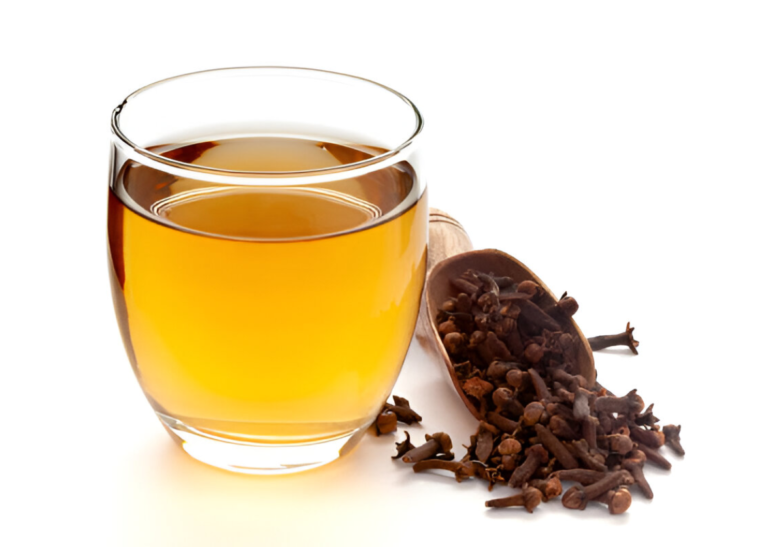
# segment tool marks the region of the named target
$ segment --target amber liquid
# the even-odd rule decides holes
[[[129,161],[115,178],[109,196],[109,246],[114,300],[123,338],[137,378],[154,409],[163,420],[173,419],[206,434],[256,442],[291,443],[327,439],[348,433],[370,422],[391,390],[399,372],[414,329],[425,272],[427,207],[410,165],[402,163],[356,178],[299,187],[231,187],[175,177]],[[332,144],[297,138],[251,137],[156,148],[163,155],[192,164],[246,171],[296,171],[338,166],[370,158],[382,150],[365,146]]]

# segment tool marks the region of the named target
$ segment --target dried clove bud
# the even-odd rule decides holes
[[[587,486],[576,486],[572,487],[563,494],[562,502],[565,507],[571,509],[585,509],[588,501],[595,499],[605,493],[619,486],[633,484],[633,478],[627,471],[623,470],[607,474],[602,480]]]
[[[530,280],[524,280],[518,284],[517,292],[524,293],[530,295],[531,297],[535,297],[539,294],[540,288],[538,284]]]
[[[485,313],[489,313],[494,308],[498,309],[500,303],[497,293],[487,292],[478,298],[477,303]]]
[[[573,375],[562,369],[553,367],[547,370],[551,376],[553,381],[559,382],[565,386],[571,391],[575,393],[579,387],[585,389],[588,387],[586,378],[580,375]]]
[[[471,311],[472,305],[471,297],[466,293],[463,292],[457,295],[456,302],[456,307],[458,311],[464,313],[468,313]]]
[[[589,446],[585,438],[571,442],[570,447],[573,453],[587,468],[603,472],[607,471],[607,466],[589,452]]]
[[[472,295],[479,291],[481,285],[476,285],[465,279],[461,278],[456,278],[451,280],[451,284],[460,291],[469,295]]]
[[[458,355],[464,352],[466,348],[464,337],[461,333],[456,332],[452,332],[445,335],[443,339],[443,343],[445,347],[449,354],[454,355]]]
[[[637,448],[645,454],[647,458],[647,460],[662,468],[668,470],[672,468],[672,464],[657,451],[656,450],[641,443],[637,443]]]
[[[685,451],[682,446],[680,442],[680,435],[681,425],[665,425],[663,428],[663,433],[665,437],[665,442],[678,454],[682,456],[685,455]]]
[[[578,438],[578,434],[566,419],[558,415],[556,415],[551,417],[549,424],[549,430],[557,437],[564,440],[573,440]]]
[[[489,366],[486,372],[486,376],[490,381],[494,381],[500,383],[505,379],[508,374],[514,370],[521,373],[521,371],[515,369],[516,364],[511,362],[497,361],[492,362]]]
[[[546,427],[540,424],[535,424],[535,430],[539,440],[544,446],[561,464],[566,469],[573,469],[578,467],[578,463],[574,457],[554,434]]]
[[[597,418],[590,416],[581,421],[582,434],[590,449],[590,450],[598,451],[597,438],[597,426],[599,422]]]
[[[622,468],[628,471],[632,474],[634,480],[646,498],[651,499],[653,498],[653,492],[644,475],[643,468],[647,456],[640,450],[633,450],[622,463]]]
[[[630,327],[630,323],[628,321],[625,332],[614,335],[607,335],[592,337],[588,339],[590,346],[593,351],[598,351],[609,347],[618,346],[627,346],[634,354],[638,354],[637,347],[639,345],[639,341],[634,340],[633,335],[634,327]]]
[[[505,361],[512,359],[512,355],[509,351],[504,343],[500,340],[498,338],[495,332],[488,332],[484,344],[492,356],[489,362],[489,364],[497,359]]]
[[[500,277],[491,275],[496,283],[499,289],[505,289],[514,285],[514,281],[513,278],[504,276]]]
[[[537,401],[533,401],[526,406],[521,420],[524,425],[528,426],[532,426],[538,423],[545,411],[545,408],[543,404]]]
[[[573,414],[575,419],[581,422],[583,422],[588,419],[591,415],[588,392],[580,388],[577,388],[574,396],[573,409]]]
[[[578,469],[563,470],[557,471],[553,474],[556,476],[562,481],[570,481],[577,482],[585,486],[595,483],[605,478],[606,474],[605,472],[601,472],[589,469],[578,468]]]
[[[465,479],[475,475],[471,467],[464,462],[448,461],[441,459],[427,459],[416,462],[413,467],[413,472],[418,473],[429,470],[446,470],[454,473],[457,482],[461,482]]]
[[[661,431],[644,429],[637,427],[630,427],[630,436],[634,441],[639,442],[653,448],[659,448],[665,444],[665,434]]]
[[[535,369],[531,368],[528,372],[533,385],[536,392],[536,395],[539,401],[548,401],[551,397],[551,393],[544,380]]]
[[[655,425],[659,420],[653,413],[654,404],[652,404],[635,418],[634,423],[639,426],[644,426],[651,427]]]
[[[605,440],[608,441],[609,450],[620,455],[626,454],[632,450],[634,446],[634,444],[628,436],[619,434],[605,436]]]
[[[405,440],[401,442],[396,442],[396,448],[397,452],[395,456],[392,457],[392,459],[400,459],[404,455],[415,447],[410,440],[410,435],[408,431],[405,431]]]
[[[486,420],[490,423],[498,428],[502,431],[506,433],[513,433],[517,430],[519,426],[518,422],[514,421],[495,412],[490,412],[486,414]]]
[[[438,326],[438,331],[441,336],[445,336],[446,334],[459,332],[459,328],[456,324],[454,318],[450,318],[442,323]]]
[[[377,435],[388,434],[397,430],[397,416],[392,412],[390,410],[384,409],[378,416],[375,423]]]
[[[595,498],[596,501],[607,505],[609,510],[610,514],[615,515],[621,514],[627,511],[631,505],[632,497],[629,489],[625,486],[621,486],[611,490]]]
[[[571,408],[564,404],[560,403],[548,403],[545,408],[550,416],[559,416],[569,421],[575,421],[575,417]]]
[[[500,303],[501,307],[499,310],[502,316],[515,320],[519,317],[521,309],[512,301],[505,301],[504,303]],[[515,322],[514,328],[515,330],[517,326]]]
[[[542,347],[535,343],[531,343],[526,346],[524,352],[524,356],[527,361],[533,364],[540,362],[544,355],[544,351]]]
[[[563,324],[578,311],[579,306],[576,300],[568,295],[566,291],[559,301],[552,306],[545,309],[544,311],[559,323]]]
[[[457,310],[456,303],[457,305],[457,300],[454,298],[450,298],[444,302],[443,303],[440,307],[440,310],[449,312],[453,312]]]
[[[529,481],[529,486],[536,488],[542,493],[544,503],[562,494],[562,483],[558,477],[551,477],[546,479],[537,479]]]
[[[477,444],[475,449],[475,453],[478,461],[485,463],[493,451],[494,447],[494,437],[500,433],[498,429],[491,425],[485,422],[481,422],[478,429],[477,436]]]
[[[516,454],[520,452],[522,448],[520,442],[513,438],[506,438],[498,445],[498,450],[501,455],[512,455]]]
[[[454,456],[451,451],[452,443],[450,436],[442,432],[439,432],[432,435],[425,435],[426,443],[412,449],[403,455],[402,460],[407,463],[414,463],[423,460],[433,458],[439,456],[443,459],[452,460]]]
[[[479,347],[485,341],[486,337],[486,332],[479,330],[475,330],[477,331],[473,331],[469,338],[468,349],[475,349]]]
[[[567,296],[567,293],[558,301],[557,306],[558,312],[565,317],[572,317],[578,311],[579,307],[577,301],[573,297]]]
[[[520,307],[521,312],[518,321],[525,332],[529,335],[535,335],[540,333],[544,330],[548,330],[553,332],[561,330],[560,324],[534,303],[529,300],[520,300],[515,303]]]
[[[475,377],[465,381],[462,387],[464,392],[468,395],[480,401],[484,399],[485,396],[491,393],[494,389],[493,384],[490,383],[478,377]]]
[[[500,387],[493,392],[492,401],[498,411],[502,413],[509,413],[512,409],[516,401],[516,398],[514,392],[508,388]],[[524,415],[524,422],[525,420],[525,413]]]
[[[508,497],[489,500],[485,502],[486,507],[493,508],[515,507],[518,506],[524,507],[530,513],[542,502],[542,491],[532,487],[524,487],[522,493]]]
[[[644,406],[643,399],[635,392],[638,390],[633,390],[623,397],[613,397],[609,396],[599,397],[595,400],[595,411],[622,414],[629,416],[635,416],[641,412]]]
[[[397,418],[397,421],[410,425],[414,423],[422,422],[422,417],[411,408],[408,400],[400,396],[393,395],[394,404],[386,403],[385,402],[384,409],[393,412]]]
[[[512,387],[518,389],[522,389],[527,386],[530,382],[530,377],[528,372],[521,370],[513,368],[507,372],[505,378],[507,383]]]
[[[526,458],[524,462],[514,470],[509,482],[510,486],[515,487],[520,487],[531,478],[536,469],[548,461],[549,455],[544,447],[540,444],[535,444],[526,451]]]

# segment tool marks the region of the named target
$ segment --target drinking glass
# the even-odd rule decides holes
[[[334,460],[355,446],[376,416],[396,381],[415,327],[426,267],[427,203],[416,147],[423,121],[416,107],[399,92],[365,79],[326,71],[279,67],[249,67],[206,71],[170,78],[142,88],[128,96],[113,112],[108,225],[109,269],[115,310],[128,358],[144,394],[166,430],[193,458],[221,468],[244,473],[284,473],[315,467]]]

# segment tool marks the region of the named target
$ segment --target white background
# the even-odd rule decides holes
[[[14,2],[2,6],[1,164],[0,373],[0,542],[4,545],[491,545],[512,543],[659,545],[703,540],[760,543],[764,502],[767,277],[765,185],[768,178],[768,11],[762,2],[454,2],[226,1],[209,2]],[[515,510],[491,512],[482,505],[490,496],[481,484],[420,475],[390,460],[394,439],[368,436],[353,454],[325,468],[289,477],[243,477],[197,464],[172,444],[144,399],[128,365],[113,316],[106,271],[105,220],[110,112],[130,91],[161,78],[202,69],[245,65],[307,66],[355,74],[384,83],[408,95],[423,111],[428,126],[424,146],[431,203],[455,215],[468,229],[476,248],[500,248],[526,262],[556,293],[566,289],[582,303],[577,319],[587,335],[616,332],[631,318],[641,344],[638,358],[617,350],[596,355],[601,382],[619,394],[636,387],[665,423],[682,423],[686,458],[672,457],[672,472],[648,472],[657,497],[650,503],[637,495],[628,514],[609,518],[601,507],[573,513],[552,502],[531,515]],[[445,429],[459,445],[474,429],[438,364],[414,344],[394,392],[407,396],[425,419],[414,435]]]

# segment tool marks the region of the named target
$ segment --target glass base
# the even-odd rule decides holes
[[[269,444],[240,441],[212,435],[189,426],[174,418],[158,413],[158,417],[175,442],[188,454],[198,461],[219,468],[239,473],[268,475],[293,473],[315,468],[331,462],[351,451],[361,440],[368,426],[357,429],[343,435],[319,441],[290,444]]]

